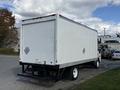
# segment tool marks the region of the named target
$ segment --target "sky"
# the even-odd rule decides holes
[[[103,35],[104,31],[104,27],[108,35],[112,35],[120,32],[120,0],[0,0],[0,7],[10,9],[8,10],[12,11],[16,18],[16,26],[20,26],[21,24],[21,20],[26,18],[35,17],[42,15],[46,15],[52,13],[59,13],[69,18],[86,25],[92,28],[97,30],[100,35]]]

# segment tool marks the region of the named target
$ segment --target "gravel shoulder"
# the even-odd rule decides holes
[[[56,82],[52,81],[54,80],[47,79],[43,79],[37,80],[29,78],[17,76],[18,73],[21,72],[21,66],[19,64],[19,57],[17,56],[12,56],[0,55],[0,90],[66,90],[66,89],[79,84],[80,83],[84,82],[84,81],[93,77],[108,70],[113,69],[119,67],[120,67],[120,61],[114,61],[106,60],[102,60],[102,61],[101,65],[99,69],[96,69],[90,66],[87,66],[80,68],[80,75],[78,79],[74,81],[64,80],[63,80]]]

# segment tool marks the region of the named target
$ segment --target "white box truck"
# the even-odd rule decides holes
[[[98,54],[97,35],[97,31],[86,26],[80,23],[74,21],[65,17],[65,16],[58,14],[52,14],[54,15],[43,16],[35,18],[27,19],[22,21],[22,25],[20,41],[20,65],[22,65],[22,72],[25,73],[28,71],[31,71],[33,76],[34,76],[35,72],[38,72],[38,76],[39,74],[43,74],[43,72],[47,72],[54,71],[56,72],[56,78],[60,78],[63,74],[65,72],[67,72],[69,77],[73,80],[77,79],[79,72],[78,68],[80,64],[91,62],[95,62],[93,63],[97,66],[95,67],[99,67],[100,61],[98,58]]]

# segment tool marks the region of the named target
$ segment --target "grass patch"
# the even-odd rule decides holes
[[[87,81],[75,87],[72,87],[74,88],[70,90],[120,90],[120,68],[116,69],[114,69],[106,72],[95,77],[91,79],[90,79]]]
[[[14,51],[14,49],[12,48],[0,48],[0,54],[5,55],[18,55],[19,53]]]

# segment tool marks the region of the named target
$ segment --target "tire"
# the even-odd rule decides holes
[[[77,66],[74,66],[70,68],[69,75],[70,76],[69,79],[72,80],[76,80],[78,78],[79,74],[79,70]]]
[[[100,61],[98,60],[94,62],[94,64],[95,68],[99,68],[100,66]]]

